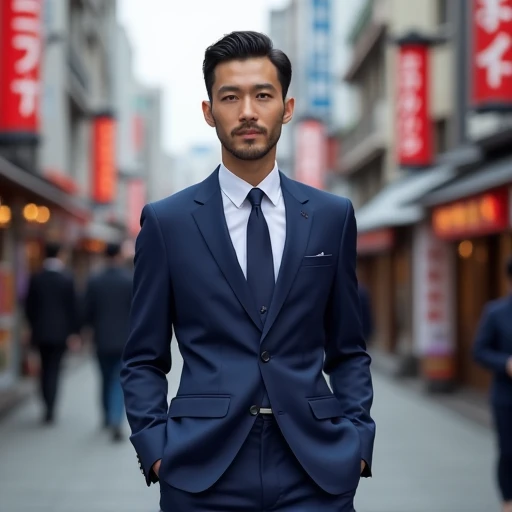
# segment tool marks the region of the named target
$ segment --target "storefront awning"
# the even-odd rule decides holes
[[[359,233],[386,227],[401,226],[413,224],[423,219],[425,214],[423,205],[413,204],[422,196],[446,183],[455,177],[456,171],[452,165],[437,166],[430,169],[416,172],[389,184],[362,208],[356,210],[356,219]]]
[[[463,198],[471,196],[505,185],[512,183],[512,157],[509,156],[478,168],[476,171],[459,175],[456,179],[446,186],[439,190],[434,191],[427,194],[421,199],[421,203],[425,206],[434,206],[451,202]]]
[[[28,192],[30,196],[38,197],[72,215],[80,220],[85,221],[89,219],[89,212],[85,203],[78,198],[70,195],[48,181],[43,177],[26,171],[15,165],[5,159],[0,157],[0,191],[4,182],[15,189],[19,189]]]

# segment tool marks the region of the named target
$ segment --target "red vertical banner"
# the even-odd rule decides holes
[[[296,140],[296,161],[295,178],[299,181],[316,188],[323,189],[326,171],[328,151],[326,130],[322,122],[314,119],[308,119],[299,122],[297,127]]]
[[[399,165],[405,167],[423,167],[431,165],[433,161],[432,144],[432,125],[430,117],[429,76],[429,44],[405,43],[399,46],[398,67],[397,130],[398,140],[397,147]]]
[[[115,142],[115,119],[110,115],[99,115],[94,118],[93,122],[92,153],[92,198],[97,203],[104,204],[113,202],[116,195],[117,176]]]
[[[132,236],[136,236],[140,229],[140,218],[142,210],[146,202],[146,186],[143,180],[139,178],[133,178],[127,184],[127,225],[128,231]]]
[[[39,130],[40,75],[40,66],[42,54],[42,26],[41,22],[42,0],[0,0],[0,134],[12,133],[36,135]]]
[[[477,109],[490,111],[497,110],[512,109],[512,0],[472,0],[471,16],[472,46],[471,54],[472,90],[472,106]]]

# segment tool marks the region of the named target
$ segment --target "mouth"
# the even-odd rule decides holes
[[[245,130],[237,133],[237,135],[243,138],[248,139],[252,139],[257,137],[257,136],[262,134],[262,132],[257,130]]]

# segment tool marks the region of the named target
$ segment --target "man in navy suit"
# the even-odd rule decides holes
[[[356,272],[356,222],[350,201],[292,181],[279,172],[275,159],[282,126],[292,119],[295,99],[286,97],[292,74],[290,61],[264,34],[234,31],[206,50],[203,69],[209,100],[202,103],[206,123],[215,128],[222,147],[222,163],[204,182],[144,207],[136,246],[131,331],[123,356],[122,381],[132,440],[148,485],[160,481],[162,511],[207,511],[353,512],[353,499],[361,476],[370,476],[375,427],[369,411],[373,400],[370,365],[362,331]],[[178,393],[168,408],[166,375],[171,369],[170,345],[173,329],[184,361]],[[330,388],[323,372],[330,377]]]
[[[498,442],[499,455],[497,469],[497,477],[503,504],[503,512],[512,512],[512,320],[512,294],[498,300],[490,302],[484,310],[475,339],[474,348],[474,358],[481,365],[493,373],[493,383],[490,396]],[[509,259],[506,269],[507,275],[512,288],[512,259]]]

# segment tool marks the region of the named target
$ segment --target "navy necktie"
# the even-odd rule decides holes
[[[248,220],[247,233],[247,281],[264,324],[274,291],[275,282],[273,256],[270,236],[267,224],[261,209],[261,204],[264,194],[262,190],[254,187],[248,194],[248,198],[252,206],[252,210]]]
[[[275,283],[273,256],[270,236],[267,224],[261,209],[261,204],[264,194],[262,190],[254,187],[248,194],[248,198],[252,206],[252,210],[248,220],[247,233],[247,282],[252,293],[263,324],[266,320],[267,314],[274,291]],[[268,394],[265,389],[262,398],[261,407],[266,408],[270,407],[270,402]]]

